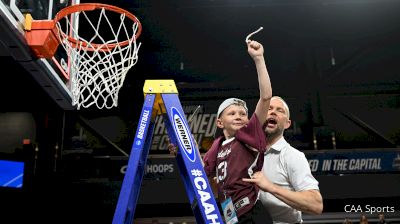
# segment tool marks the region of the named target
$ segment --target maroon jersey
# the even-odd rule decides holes
[[[218,196],[221,202],[230,196],[234,204],[238,217],[247,212],[253,207],[257,199],[259,189],[256,184],[243,182],[242,178],[249,178],[249,167],[253,173],[262,169],[266,144],[266,138],[262,126],[259,122],[256,114],[253,114],[248,124],[244,127],[237,131],[234,138],[224,141],[221,137],[215,140],[212,146],[206,154],[204,158],[205,170],[209,177],[217,176],[218,188]],[[252,148],[258,151],[251,150]]]

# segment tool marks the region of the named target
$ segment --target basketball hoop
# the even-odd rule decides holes
[[[94,104],[100,109],[105,108],[109,109],[118,105],[118,94],[128,71],[137,63],[138,57],[138,53],[141,43],[136,43],[137,38],[140,36],[142,27],[140,22],[134,15],[127,11],[118,7],[110,5],[97,3],[83,3],[67,7],[58,12],[53,20],[42,20],[32,21],[26,25],[26,37],[28,44],[33,50],[38,57],[50,58],[54,56],[56,49],[60,43],[71,58],[69,67],[70,81],[70,88],[72,95],[72,105],[76,105],[78,110],[82,107],[87,108]]]

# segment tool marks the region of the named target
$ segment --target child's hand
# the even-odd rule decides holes
[[[178,148],[173,144],[171,143],[169,138],[166,139],[168,140],[166,140],[168,144],[167,148],[168,148],[169,153],[172,155],[177,156],[177,152]]]
[[[168,145],[168,149],[171,155],[177,156],[177,148],[174,144],[170,143]]]
[[[253,59],[255,59],[257,57],[262,57],[264,53],[263,45],[256,41],[252,41],[250,40],[247,44],[248,48],[248,52]]]
[[[171,143],[169,138],[166,139],[166,140],[168,144],[167,148],[168,148],[169,153],[172,155],[177,156],[178,149],[177,146],[176,146],[172,143]],[[196,140],[192,134],[192,136],[198,150],[200,150],[199,147],[199,146]]]

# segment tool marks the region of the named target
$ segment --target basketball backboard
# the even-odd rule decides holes
[[[82,4],[77,0],[69,2],[62,0],[57,1],[51,0],[47,2],[41,1],[20,1],[10,0],[2,3],[2,10],[7,18],[8,22],[14,26],[10,28],[11,33],[21,36],[21,44],[26,43],[24,47],[28,47],[27,52],[33,53],[22,61],[34,61],[43,66],[44,71],[49,77],[44,75],[43,79],[50,79],[57,84],[58,94],[53,97],[57,103],[65,105],[64,101],[74,109],[87,108],[93,105],[101,109],[110,109],[118,105],[118,94],[127,73],[136,63],[138,58],[137,54],[140,47],[136,42],[141,32],[141,23],[132,13],[116,6],[98,3],[86,3]],[[49,92],[47,87],[54,87],[48,81],[43,87]],[[66,100],[60,99],[59,94],[64,95]],[[25,68],[31,72],[31,64]]]
[[[24,67],[37,81],[42,87],[55,101],[62,108],[67,110],[76,109],[71,103],[71,94],[69,86],[69,80],[66,74],[68,74],[67,68],[68,56],[62,47],[58,47],[56,53],[53,58],[49,59],[41,58],[36,57],[26,43],[24,31],[25,15],[29,13],[33,20],[48,20],[53,19],[56,13],[63,8],[73,4],[79,4],[79,0],[68,1],[66,0],[0,0],[0,7],[1,31],[0,39],[6,52],[8,51],[10,55]]]

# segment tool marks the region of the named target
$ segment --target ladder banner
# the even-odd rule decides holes
[[[167,129],[172,143],[180,147],[177,158],[178,166],[185,185],[188,196],[195,216],[199,223],[223,223],[220,213],[207,177],[202,165],[201,158],[191,132],[184,113],[179,101],[177,94],[162,94],[162,98],[168,115],[168,121],[166,121]]]

